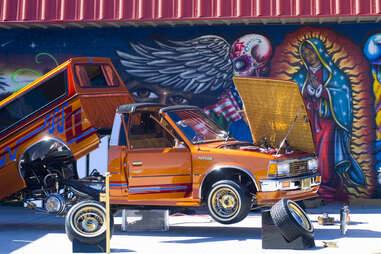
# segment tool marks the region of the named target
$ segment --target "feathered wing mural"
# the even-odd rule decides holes
[[[232,75],[260,75],[264,72],[271,53],[271,44],[267,38],[258,34],[248,34],[239,38],[231,45],[222,37],[214,35],[206,35],[183,41],[154,42],[151,46],[140,43],[130,43],[132,53],[120,50],[116,51],[122,65],[127,73],[134,77],[139,77],[142,84],[138,84],[141,88],[136,91],[132,87],[132,95],[139,101],[150,101],[146,98],[156,99],[160,96],[149,90],[159,86],[172,91],[158,91],[164,93],[174,92],[173,90],[179,91],[183,94],[177,95],[177,100],[163,100],[159,101],[168,104],[181,104],[187,102],[186,98],[180,99],[181,97],[208,94],[212,95],[211,100],[204,104],[204,111],[221,125],[230,131],[232,135],[241,140],[251,141],[251,134],[247,125],[238,112],[241,102],[232,82]],[[144,83],[152,85],[145,88]]]
[[[270,76],[281,79],[295,80],[299,85],[309,113],[319,159],[319,164],[323,182],[319,192],[327,200],[343,200],[353,197],[370,198],[376,186],[373,154],[374,136],[372,103],[373,99],[371,94],[368,64],[361,53],[361,49],[345,37],[340,36],[331,30],[308,27],[304,27],[294,32],[288,34],[282,44],[278,46],[272,60]]]
[[[232,76],[233,74],[232,63],[229,56],[230,51],[230,47],[229,43],[219,36],[207,35],[184,41],[170,41],[166,44],[159,42],[155,42],[155,46],[148,46],[140,43],[130,44],[136,54],[133,55],[119,50],[116,52],[120,58],[121,64],[125,67],[126,72],[134,76],[142,78],[145,82],[184,91],[184,93],[191,93],[198,94],[208,91],[215,91],[220,88],[225,89],[232,86]]]

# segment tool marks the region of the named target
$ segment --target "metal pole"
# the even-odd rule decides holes
[[[349,219],[349,212],[350,212],[347,204],[344,204],[342,208],[340,210],[340,230],[342,235],[345,235],[348,229]]]
[[[108,172],[107,171],[105,175],[106,181],[106,200],[105,204],[106,208],[106,253],[109,254],[110,254],[110,196],[109,181],[110,173]]]
[[[88,153],[85,158],[86,158],[86,176],[89,176],[90,172],[90,156]]]

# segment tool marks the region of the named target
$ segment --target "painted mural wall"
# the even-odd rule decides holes
[[[319,192],[322,197],[328,201],[381,197],[381,29],[375,24],[333,24],[316,26],[284,25],[222,26],[155,28],[60,29],[3,30],[0,34],[0,94],[3,98],[34,80],[70,57],[83,56],[98,56],[111,58],[125,83],[137,102],[158,102],[171,105],[180,104],[197,105],[239,140],[253,141],[241,111],[242,103],[232,81],[232,76],[258,76],[297,81],[304,99],[310,116],[323,183]]]

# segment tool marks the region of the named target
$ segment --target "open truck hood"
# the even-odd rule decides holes
[[[258,144],[262,144],[265,136],[272,146],[278,147],[288,132],[287,141],[292,149],[305,152],[315,153],[315,147],[308,114],[306,110],[304,102],[298,86],[296,82],[261,78],[241,77],[234,77],[232,78],[242,100],[253,138],[254,142]]]

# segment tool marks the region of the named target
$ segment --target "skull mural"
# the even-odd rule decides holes
[[[233,70],[234,76],[260,76],[268,71],[266,65],[269,60],[272,53],[272,49],[270,41],[262,35],[256,34],[247,34],[237,39],[232,46],[230,56],[232,60],[233,64]]]

